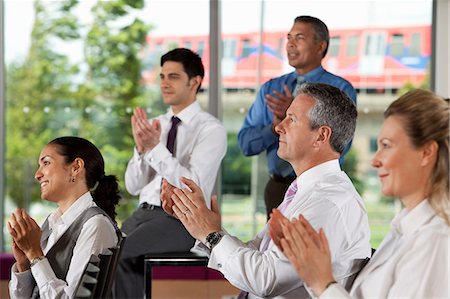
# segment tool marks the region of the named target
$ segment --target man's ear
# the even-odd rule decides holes
[[[200,86],[200,85],[202,81],[202,80],[201,76],[196,76],[190,79],[192,83],[191,83],[195,88],[195,89],[199,88],[197,87]]]
[[[322,126],[318,129],[317,133],[318,131],[316,142],[325,143],[330,143],[332,131],[330,127],[326,126]]]
[[[327,42],[325,41],[320,41],[318,44],[318,49],[320,52],[322,56],[327,46]]]

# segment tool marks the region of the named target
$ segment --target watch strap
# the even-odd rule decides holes
[[[36,257],[31,260],[30,264],[30,268],[32,267],[40,261],[46,259],[46,257],[44,256],[38,256],[40,257]]]

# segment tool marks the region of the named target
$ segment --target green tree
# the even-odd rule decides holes
[[[245,156],[241,153],[237,143],[237,133],[228,133],[228,145],[227,152],[222,164],[222,183],[223,181],[222,192],[225,194],[250,194],[251,178],[251,158]]]
[[[7,95],[6,154],[6,162],[5,166],[7,186],[6,193],[19,206],[24,206],[33,198],[39,198],[37,185],[32,182],[39,151],[53,136],[57,135],[59,130],[54,131],[49,126],[51,111],[45,109],[61,99],[74,100],[73,90],[77,89],[72,82],[74,77],[79,71],[77,66],[71,64],[67,56],[59,54],[55,49],[59,43],[75,40],[79,38],[77,21],[72,11],[79,1],[53,2],[44,4],[37,0],[34,4],[35,14],[35,19],[32,30],[30,48],[27,55],[22,62],[10,64],[7,69]]]
[[[87,74],[86,83],[94,92],[97,103],[111,108],[106,122],[100,121],[95,123],[102,125],[95,131],[86,131],[100,148],[105,158],[108,171],[115,174],[121,182],[122,189],[124,189],[123,179],[127,161],[131,157],[134,144],[131,132],[130,118],[132,109],[137,106],[147,106],[143,87],[140,83],[141,79],[142,64],[139,55],[145,44],[145,39],[150,27],[137,17],[133,16],[136,11],[144,7],[144,0],[114,0],[110,1],[99,1],[92,7],[93,22],[88,31],[85,42],[85,58],[89,69]],[[125,199],[119,212],[119,218],[129,212],[126,204],[130,202]],[[128,197],[124,191],[124,197]]]
[[[355,187],[359,194],[363,194],[365,187],[364,181],[360,180],[357,173],[357,167],[358,163],[357,152],[355,148],[351,147],[349,151],[347,153],[344,159],[344,164],[343,162],[342,168],[346,173],[352,181]]]

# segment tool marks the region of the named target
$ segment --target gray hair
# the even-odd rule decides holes
[[[346,146],[352,139],[355,131],[357,114],[356,106],[347,94],[346,94],[337,88],[326,84],[318,83],[304,83],[301,86],[298,94],[303,94],[309,96],[315,100],[315,106],[309,111],[310,127],[312,129],[317,129],[322,126],[329,126],[332,130],[330,143],[333,149],[340,154],[342,154]]]

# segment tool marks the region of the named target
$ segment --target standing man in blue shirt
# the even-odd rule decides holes
[[[268,219],[272,208],[276,208],[281,202],[288,187],[295,178],[295,174],[290,164],[277,156],[279,135],[273,129],[285,118],[287,109],[294,98],[297,87],[306,82],[323,83],[337,87],[344,92],[356,103],[356,91],[348,81],[336,75],[329,73],[322,67],[321,63],[327,52],[329,44],[329,32],[327,26],[320,19],[309,16],[298,16],[295,20],[293,26],[287,36],[286,52],[289,63],[295,71],[270,80],[263,84],[258,93],[254,102],[250,108],[243,125],[238,134],[238,143],[242,153],[247,156],[257,155],[266,150],[270,178],[265,188],[264,196]],[[340,163],[342,164],[343,158],[350,146],[350,142],[341,156]]]

